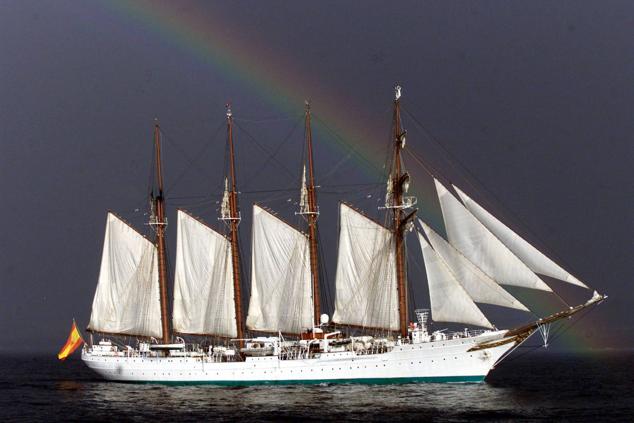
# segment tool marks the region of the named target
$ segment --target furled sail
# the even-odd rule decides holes
[[[526,307],[478,268],[427,225],[419,219],[419,221],[423,228],[431,245],[440,258],[472,299],[476,302],[496,305],[525,311],[529,311]]]
[[[307,236],[259,206],[254,205],[253,212],[251,295],[247,320],[247,327],[252,330],[289,333],[300,333],[305,329],[313,327],[313,305],[310,267],[309,242]]]
[[[417,232],[424,258],[430,297],[431,313],[434,321],[462,323],[493,329],[493,326],[480,310],[440,256],[427,242],[421,234]]]
[[[398,300],[394,236],[390,230],[370,219],[342,202],[340,206],[340,226],[338,258],[336,278],[336,298],[333,319],[336,323],[393,330],[399,330]]]
[[[230,243],[225,237],[180,209],[178,215],[177,242],[173,313],[173,326],[175,331],[180,333],[214,335],[233,337],[237,336],[232,260]]]
[[[308,214],[310,211],[308,196],[308,191],[306,181],[306,169],[305,165],[303,169],[302,178],[300,196],[300,213],[304,214]]]
[[[458,188],[454,185],[456,191],[467,209],[492,233],[510,250],[518,257],[534,272],[561,280],[581,287],[588,288],[585,284],[558,265],[513,231],[492,215]]]
[[[103,252],[98,284],[93,302],[90,321],[88,328],[93,331],[142,336],[150,336],[158,338],[162,337],[158,276],[158,253],[155,245],[118,217],[112,213],[108,213]]]
[[[550,288],[525,264],[492,233],[443,186],[439,181],[435,180],[436,187],[445,223],[449,242],[467,258],[498,283],[553,292]]]
[[[229,193],[228,179],[226,177],[225,180],[225,186],[221,203],[221,218],[224,219],[229,219],[231,216],[230,208]]]

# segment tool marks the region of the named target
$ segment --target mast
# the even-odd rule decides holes
[[[319,326],[321,322],[319,279],[318,247],[317,242],[317,222],[318,214],[314,178],[312,139],[311,123],[310,102],[306,99],[305,106],[305,136],[307,149],[308,167],[307,196],[308,204],[308,208],[306,212],[309,229],[309,238],[310,260],[312,283],[314,314],[314,325]]]
[[[225,188],[230,189],[228,192],[228,200],[229,205],[228,216],[223,215],[222,219],[229,222],[232,259],[234,290],[234,294],[237,334],[237,338],[241,340],[244,338],[241,292],[241,284],[239,242],[238,226],[240,221],[240,217],[238,209],[235,169],[235,160],[233,138],[232,128],[233,124],[232,117],[231,105],[227,103],[227,109],[226,113],[227,121],[227,133],[229,148],[229,167],[230,185]],[[241,346],[243,341],[239,341]]]
[[[386,204],[386,207],[391,208],[393,213],[392,229],[395,237],[396,269],[399,310],[400,335],[404,338],[408,336],[408,316],[407,285],[405,265],[404,234],[407,224],[414,215],[414,211],[403,218],[403,210],[414,205],[409,197],[405,203],[403,194],[407,191],[409,183],[409,173],[402,172],[401,157],[401,151],[404,147],[406,131],[403,130],[401,125],[400,108],[401,86],[395,86],[395,93],[393,119],[393,153],[391,171],[388,182],[388,198],[391,194],[391,204]]]
[[[154,209],[150,224],[155,227],[156,239],[156,244],[158,252],[159,287],[161,316],[162,342],[167,345],[171,340],[171,335],[169,327],[167,289],[167,263],[165,243],[165,228],[167,224],[165,217],[163,189],[163,180],[160,141],[160,129],[158,121],[156,119],[154,131],[155,162],[158,188],[158,195],[152,197],[153,207]]]

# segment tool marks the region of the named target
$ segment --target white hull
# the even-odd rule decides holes
[[[510,342],[497,346],[471,352],[467,351],[478,343],[501,340],[505,331],[497,331],[474,337],[394,346],[391,351],[377,354],[358,354],[353,351],[321,353],[310,359],[281,360],[278,356],[247,357],[245,361],[225,362],[215,362],[208,357],[167,357],[117,356],[94,353],[89,349],[83,349],[82,359],[90,368],[105,379],[126,382],[176,383],[226,384],[353,382],[382,383],[415,381],[442,382],[481,382],[494,366],[517,342]]]

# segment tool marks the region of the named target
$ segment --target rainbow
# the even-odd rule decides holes
[[[317,104],[316,113],[337,136],[325,134],[317,139],[338,154],[353,152],[352,158],[360,169],[375,181],[384,173],[386,139],[383,130],[378,130],[369,122],[353,119],[340,111],[361,109],[350,96],[343,96],[312,80],[294,64],[270,51],[264,61],[262,51],[267,51],[267,46],[259,44],[251,37],[247,40],[239,35],[242,31],[228,31],[226,20],[214,14],[185,13],[176,9],[180,3],[143,0],[115,0],[104,4],[106,8],[132,24],[142,27],[175,47],[190,54],[201,63],[208,66],[216,73],[227,79],[238,83],[286,115],[294,116],[302,112],[305,98],[310,93],[312,103]],[[417,166],[409,171],[414,179],[414,193],[420,198],[431,198],[429,202],[419,202],[422,206],[420,213],[437,228],[442,228],[442,217],[439,209],[435,206],[435,192],[431,181],[421,167]]]
[[[356,154],[355,160],[363,171],[374,178],[383,173],[385,138],[376,136],[371,125],[364,122],[352,120],[338,111],[359,109],[351,97],[345,97],[312,80],[294,64],[270,52],[263,62],[261,52],[268,50],[251,38],[248,42],[233,31],[227,31],[227,22],[220,16],[209,14],[183,13],[176,10],[180,3],[143,0],[114,0],[102,3],[106,9],[132,25],[140,26],[178,49],[185,51],[223,77],[238,83],[283,113],[296,116],[302,109],[306,94],[313,94],[314,103],[318,105],[319,115],[340,137],[323,137],[336,151],[348,153],[352,149]],[[430,184],[423,183],[414,194],[431,201],[422,201],[422,211],[428,221],[437,227],[442,227],[442,217],[437,207],[425,207],[424,203],[436,204],[434,191]],[[562,338],[564,346],[577,348],[593,348],[592,339],[570,330]],[[414,170],[414,180],[422,181],[418,176]],[[527,299],[533,296],[528,294]]]
[[[295,116],[303,111],[304,96],[312,93],[318,105],[319,116],[333,128],[350,148],[365,144],[360,140],[371,140],[377,142],[365,122],[352,122],[338,112],[352,106],[351,99],[331,92],[305,75],[292,63],[280,57],[274,57],[273,53],[267,53],[268,60],[262,61],[262,51],[266,51],[266,47],[251,39],[247,42],[233,31],[226,31],[227,23],[218,16],[179,12],[176,7],[177,3],[168,2],[115,0],[106,4],[110,9],[136,24],[140,24],[149,31],[161,37],[174,46],[188,52],[202,63],[208,65],[216,72],[226,78],[238,82],[250,91],[281,111]],[[359,161],[368,173],[374,174],[382,165],[383,157],[379,157],[367,149],[367,142],[364,149],[355,148]],[[382,148],[385,140],[380,140]]]

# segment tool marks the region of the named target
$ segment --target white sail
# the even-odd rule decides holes
[[[173,319],[173,327],[175,332],[191,334],[203,334],[236,337],[237,333],[233,279],[233,269],[230,243],[225,237],[179,209],[178,214],[177,243],[174,290]]]
[[[308,237],[259,206],[254,205],[253,210],[252,257],[251,280],[251,294],[248,314],[246,323],[249,329],[263,331],[290,333],[300,333],[305,329],[313,327],[313,306]]]
[[[399,330],[398,300],[394,236],[390,230],[375,222],[342,202],[340,206],[340,226],[338,258],[336,278],[336,297],[333,321],[337,323],[376,328]]]
[[[431,313],[434,321],[462,323],[493,329],[493,326],[480,310],[463,287],[452,273],[440,256],[427,242],[421,234],[417,232],[424,258],[430,297]]]
[[[526,307],[478,268],[427,225],[419,219],[431,246],[468,294],[475,302],[496,305],[525,311],[529,311]]]
[[[142,336],[150,336],[158,338],[162,337],[158,274],[158,254],[156,246],[122,220],[112,213],[108,213],[104,244],[99,279],[93,303],[90,321],[88,328],[93,331]]]
[[[443,214],[449,242],[467,258],[498,283],[552,292],[552,290],[478,220],[437,180],[434,180]]]
[[[488,212],[472,199],[454,185],[456,191],[467,209],[491,232],[510,250],[518,257],[534,272],[561,280],[580,287],[588,288],[585,284],[572,275],[546,256]]]

